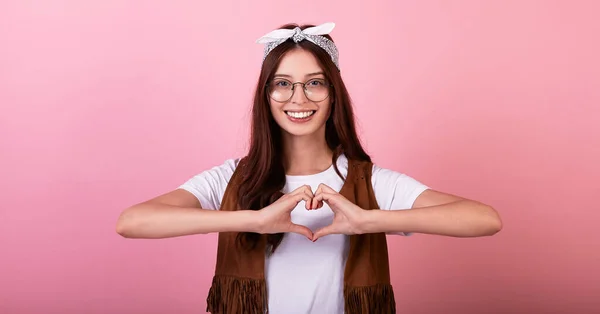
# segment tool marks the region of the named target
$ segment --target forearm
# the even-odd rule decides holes
[[[371,210],[365,212],[364,233],[389,232],[410,232],[441,235],[459,237],[473,237],[493,235],[499,231],[502,227],[502,223],[498,215],[494,209],[486,205],[474,201],[466,200],[462,200],[442,205],[404,210]]]
[[[258,229],[256,212],[248,210],[232,211],[227,211],[211,210],[195,208],[187,208],[161,204],[154,204],[147,203],[137,205],[125,210],[119,218],[117,225],[117,232],[124,237],[129,238],[166,238],[197,234],[204,234],[216,232],[254,232]]]

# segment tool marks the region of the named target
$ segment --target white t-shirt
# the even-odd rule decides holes
[[[266,257],[265,272],[268,294],[269,312],[273,314],[344,313],[343,286],[343,275],[349,247],[349,237],[345,235],[330,235],[320,238],[314,243],[301,235],[293,233],[287,233],[275,252],[271,256]],[[407,175],[373,165],[372,186],[380,209],[389,210],[410,209],[418,196],[428,187]],[[223,164],[198,174],[179,187],[197,196],[203,209],[219,209],[227,185],[240,159],[228,159]],[[332,167],[318,174],[299,176],[286,176],[286,183],[282,192],[287,193],[303,185],[310,185],[315,192],[319,184],[324,183],[336,191],[340,190],[344,182]],[[321,209],[308,211],[305,206],[302,200],[291,213],[291,218],[294,223],[304,225],[314,232],[332,222],[333,213],[326,203]],[[348,162],[346,157],[342,155],[337,159],[337,167],[345,178],[348,170]]]

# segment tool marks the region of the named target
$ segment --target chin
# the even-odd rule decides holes
[[[312,129],[314,128],[309,129],[305,128],[301,128],[287,127],[282,130],[292,136],[299,137],[311,136],[317,133],[317,129]]]

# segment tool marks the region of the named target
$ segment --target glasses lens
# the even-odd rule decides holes
[[[275,79],[269,84],[268,91],[270,97],[274,100],[280,102],[285,102],[291,98],[293,92],[292,90],[293,86],[291,82],[283,79]]]
[[[305,93],[307,98],[312,101],[317,102],[324,100],[329,96],[329,85],[326,80],[322,79],[314,79],[309,81],[305,85]]]

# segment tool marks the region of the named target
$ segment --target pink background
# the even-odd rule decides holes
[[[503,215],[504,231],[491,238],[463,239],[418,235],[410,238],[390,237],[392,272],[399,312],[417,314],[458,313],[591,313],[600,311],[600,243],[598,234],[600,179],[600,23],[597,17],[600,7],[597,1],[384,1],[359,2],[337,1],[176,1],[0,1],[0,313],[146,313],[202,313],[214,266],[216,235],[157,240],[126,240],[115,234],[115,221],[123,208],[175,188],[197,172],[244,153],[251,98],[263,50],[254,40],[285,22],[338,23],[332,35],[338,43],[343,76],[354,100],[364,143],[377,163],[406,173],[435,188],[492,204]]]

